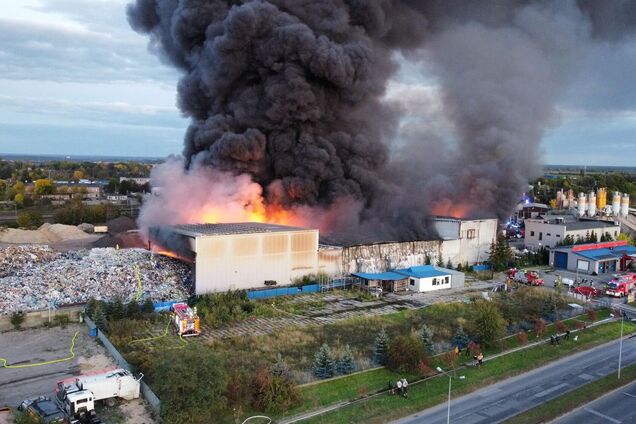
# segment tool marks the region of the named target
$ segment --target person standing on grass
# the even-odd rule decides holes
[[[403,395],[406,399],[408,396],[408,381],[404,378],[403,380],[402,378]]]
[[[478,365],[481,367],[483,363],[483,360],[484,356],[480,351],[477,357]]]
[[[403,388],[402,381],[400,380],[398,380],[396,384],[398,392],[401,394],[403,394]]]

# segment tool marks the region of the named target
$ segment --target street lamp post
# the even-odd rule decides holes
[[[621,325],[619,343],[619,350],[618,369],[618,373],[617,377],[619,380],[621,375],[622,355],[623,335],[623,331],[625,312],[621,312]],[[614,317],[615,315],[614,314],[610,314],[610,316]]]
[[[447,408],[447,424],[450,424],[450,413],[451,399],[451,395],[452,379],[455,378],[462,380],[465,379],[465,376],[454,377],[450,374],[444,371],[441,367],[436,367],[437,371],[446,375],[449,377],[448,397]]]

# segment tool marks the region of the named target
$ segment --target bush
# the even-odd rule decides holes
[[[467,347],[470,341],[470,337],[466,334],[463,328],[464,327],[460,325],[457,329],[453,338],[453,345],[458,347],[459,349],[463,349]]]
[[[143,303],[141,307],[141,309],[142,313],[146,314],[150,314],[154,312],[154,305],[151,299],[150,298],[146,298]]]
[[[68,314],[61,314],[59,315],[55,315],[54,320],[55,325],[59,325],[62,328],[66,328],[70,321],[70,318]]]
[[[597,320],[597,314],[596,310],[592,309],[591,309],[587,311],[587,316],[589,320],[593,322]]]
[[[44,223],[42,216],[39,212],[35,211],[25,211],[18,214],[17,221],[18,226],[22,228],[32,229],[40,227]]]
[[[547,329],[547,325],[545,321],[541,318],[539,318],[535,320],[533,328],[537,336],[537,337],[541,338],[544,334]]]
[[[399,336],[390,342],[387,354],[387,367],[394,371],[415,373],[419,370],[422,363],[428,363],[425,345],[419,338],[412,336]]]
[[[329,347],[325,342],[321,347],[315,355],[313,365],[313,374],[317,377],[321,379],[325,379],[333,377],[335,372],[335,361],[333,355]]]
[[[216,422],[226,403],[225,393],[226,385],[226,376],[223,358],[207,347],[191,342],[186,349],[168,350],[158,353],[152,384],[153,389],[161,400],[161,414],[163,421],[173,424],[205,424]]]
[[[474,333],[482,344],[488,345],[492,345],[503,336],[506,323],[498,309],[493,302],[479,300],[475,304]]]
[[[19,312],[15,312],[11,314],[10,321],[15,330],[20,330],[23,323],[25,319],[25,313],[20,311]]]
[[[276,412],[280,412],[285,411],[298,404],[300,397],[298,390],[292,380],[280,375],[274,375],[271,369],[262,368],[256,372],[252,386],[254,391],[252,404],[254,408],[261,411]]]
[[[527,344],[528,340],[528,336],[527,332],[523,331],[521,331],[516,334],[516,338],[518,342],[520,345],[524,345]]]
[[[238,321],[247,317],[253,309],[253,306],[247,297],[246,291],[242,290],[224,292],[209,294],[199,297],[196,302],[198,313],[204,323],[212,327],[218,327],[228,323]]]
[[[568,331],[569,330],[569,326],[565,323],[562,321],[558,320],[554,322],[554,326],[555,330],[559,333],[564,333]]]

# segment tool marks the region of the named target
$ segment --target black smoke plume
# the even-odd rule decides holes
[[[540,169],[540,138],[554,119],[554,105],[568,70],[576,60],[579,46],[598,36],[615,40],[634,26],[633,2],[464,1],[334,0],[138,0],[127,8],[132,28],[150,36],[150,48],[183,73],[178,86],[178,106],[192,121],[185,137],[183,172],[194,173],[211,168],[223,175],[247,175],[262,188],[263,203],[299,209],[325,229],[352,239],[411,239],[431,236],[426,218],[429,213],[455,214],[459,203],[463,214],[507,216],[527,183]],[[451,123],[454,139],[451,148],[432,139],[425,131],[405,136],[398,99],[386,100],[387,83],[398,68],[397,53],[410,62],[420,62],[438,75],[445,114]],[[169,215],[181,205],[171,207],[156,201],[149,206]],[[156,223],[157,210],[141,213],[147,225]],[[620,16],[618,28],[608,23]]]

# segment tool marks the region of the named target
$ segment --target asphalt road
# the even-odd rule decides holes
[[[590,403],[552,422],[554,424],[607,424],[636,423],[636,383],[633,383],[628,386],[613,392]]]
[[[451,423],[472,424],[495,424],[557,397],[569,391],[616,371],[617,369],[619,340],[589,350],[572,355],[534,370],[489,386],[467,395],[451,400]],[[447,417],[447,402],[425,410],[399,420],[395,424],[445,424]],[[623,343],[623,367],[636,362],[636,337],[625,339]],[[487,362],[483,366],[496,366]],[[579,421],[579,423],[587,423],[593,421]]]

